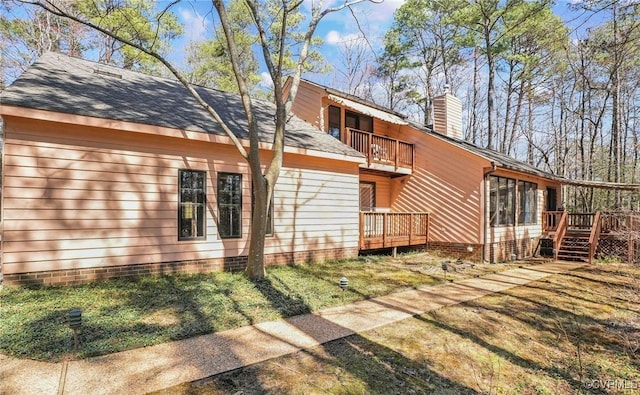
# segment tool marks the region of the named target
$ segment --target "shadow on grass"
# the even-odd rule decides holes
[[[434,372],[426,365],[410,359],[399,353],[356,334],[326,342],[326,336],[339,337],[352,331],[324,318],[314,316],[309,322],[302,318],[287,320],[290,324],[322,345],[312,349],[300,351],[292,356],[281,357],[289,359],[302,357],[309,364],[304,371],[295,371],[297,377],[288,382],[285,376],[283,386],[272,379],[274,374],[281,374],[282,367],[276,359],[245,367],[170,389],[170,393],[181,393],[194,394],[218,391],[225,393],[259,393],[299,391],[300,380],[304,379],[309,391],[382,394],[397,393],[431,393],[438,388],[439,393],[462,394],[475,394],[479,392],[460,384],[452,381]],[[263,280],[254,281],[255,286],[271,304],[273,308],[280,310],[286,308],[291,315],[308,314],[312,310],[289,286],[276,276],[269,276]],[[329,385],[320,377],[316,377],[317,368],[323,372],[330,371],[328,375]]]
[[[582,389],[582,383],[574,378],[570,373],[558,367],[546,367],[536,362],[522,357],[514,353],[496,345],[490,343],[473,333],[447,324],[435,319],[431,319],[426,316],[417,316],[416,319],[433,326],[467,339],[497,355],[527,370],[535,370],[543,372],[552,377],[560,377],[576,389]]]
[[[349,393],[386,394],[399,393],[430,394],[479,394],[480,392],[449,379],[433,371],[429,365],[410,359],[395,351],[358,335],[353,335],[329,342],[315,348],[287,356],[234,370],[191,383],[171,388],[157,393],[203,394],[224,393],[261,394],[266,393]]]

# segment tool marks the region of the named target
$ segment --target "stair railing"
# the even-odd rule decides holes
[[[568,222],[567,217],[568,219],[567,211],[564,211],[557,225],[555,235],[554,233],[553,241],[554,255],[554,259],[558,260],[558,253],[560,248],[560,244],[566,234]]]
[[[589,264],[593,264],[592,263],[599,240],[601,231],[601,212],[597,211],[594,216],[593,223],[591,229],[589,241]]]

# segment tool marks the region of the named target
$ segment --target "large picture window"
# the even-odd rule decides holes
[[[537,184],[523,181],[518,181],[519,207],[518,224],[535,224],[537,221],[536,213],[537,215]]]
[[[513,225],[515,221],[515,206],[516,184],[514,179],[494,176],[490,176],[490,226]]]
[[[184,170],[179,170],[179,183],[178,236],[179,240],[187,240],[192,239],[205,238],[205,228],[206,220],[205,216],[206,198],[206,172],[202,171]]]
[[[242,175],[234,173],[218,173],[218,190],[217,190],[219,233],[222,238],[238,238],[242,237]]]

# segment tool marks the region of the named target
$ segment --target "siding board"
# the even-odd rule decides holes
[[[149,137],[135,133],[34,121],[8,117],[5,124],[5,167],[3,191],[3,232],[2,271],[7,274],[25,272],[222,258],[247,254],[251,217],[251,197],[249,168],[233,147],[214,143],[196,142],[168,137]],[[358,246],[358,163],[285,154],[284,164],[274,195],[275,236],[267,238],[266,253],[284,253],[310,250],[353,248]],[[177,241],[178,169],[207,170],[207,236],[205,240]],[[243,174],[242,239],[220,239],[217,232],[217,176],[218,172],[234,172]]]

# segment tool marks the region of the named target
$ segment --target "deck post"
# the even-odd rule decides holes
[[[371,147],[371,135],[372,134],[368,133],[366,134],[366,138],[367,158],[367,166],[370,166],[371,164],[371,158],[372,154]]]
[[[413,212],[410,214],[409,229],[409,245],[413,245],[412,240],[414,232],[415,221]]]
[[[364,237],[364,233],[365,229],[364,224],[364,213],[360,211],[359,216],[359,230],[360,228],[359,235],[359,242],[360,248],[361,250],[365,248]]]
[[[399,169],[398,168],[399,156],[398,157],[399,151],[399,141],[396,140],[392,143],[394,143],[395,151],[395,161],[394,159],[395,170]]]
[[[392,249],[392,257],[395,258],[397,257],[397,248],[395,245]]]
[[[387,231],[387,212],[383,213],[383,241],[382,245],[384,249],[387,245],[386,241]]]

